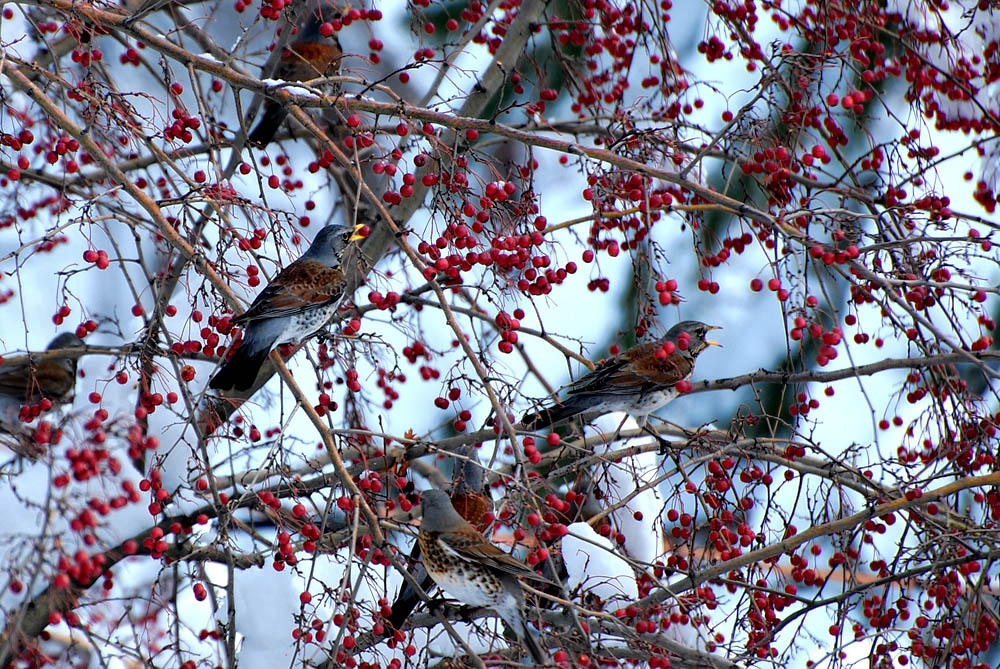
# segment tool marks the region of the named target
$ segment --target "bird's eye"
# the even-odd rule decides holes
[[[349,231],[345,231],[341,236],[342,240],[346,242],[347,240],[348,242],[351,236],[351,232]]]

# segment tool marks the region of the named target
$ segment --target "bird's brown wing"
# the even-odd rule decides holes
[[[292,316],[307,310],[337,301],[343,296],[346,281],[343,272],[340,268],[331,268],[319,262],[300,259],[288,266],[260,293],[246,312],[233,320],[239,324],[265,319]]]
[[[43,397],[54,399],[62,399],[71,393],[75,385],[75,360],[55,359],[47,359],[31,365],[15,365],[10,369],[0,368],[0,394],[34,403]]]
[[[524,563],[501,550],[488,541],[480,534],[470,529],[469,531],[443,532],[438,535],[441,544],[444,548],[460,558],[471,562],[481,564],[515,576],[539,581],[548,582],[543,576],[534,572]]]
[[[693,370],[693,360],[675,351],[675,353],[657,358],[656,353],[662,346],[662,342],[653,342],[648,344],[644,344],[645,350],[630,357],[630,363],[629,367],[631,374],[649,383],[659,386],[672,386],[689,376]],[[626,355],[630,354],[639,347],[627,351]]]
[[[628,361],[624,356],[620,355],[600,362],[592,371],[581,377],[569,387],[569,395],[587,395],[606,391],[612,379],[627,378],[627,367]]]
[[[445,550],[449,551],[461,559],[487,566],[520,578],[525,578],[546,583],[552,583],[547,578],[534,572],[530,567],[511,555],[505,553],[485,539],[482,535],[471,529],[467,531],[449,532],[442,532],[437,536]]]
[[[578,380],[569,390],[569,394],[582,396],[598,395],[632,394],[662,387],[668,387],[687,377],[692,372],[692,362],[685,357],[670,354],[663,359],[656,359],[656,352],[663,346],[661,341],[640,344],[622,353],[599,364],[594,370]]]
[[[29,389],[31,382],[31,374],[28,365],[8,365],[0,368],[0,394],[6,395],[20,399],[25,397]]]

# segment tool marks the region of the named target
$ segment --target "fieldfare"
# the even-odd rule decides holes
[[[485,514],[493,510],[493,500],[489,494],[485,479],[485,469],[479,461],[475,446],[465,446],[455,450],[456,459],[454,476],[449,495],[453,508],[479,531],[484,531],[490,522],[484,522]],[[411,586],[409,581],[404,581],[391,607],[391,612],[387,619],[389,626],[384,633],[389,636],[401,628],[420,600],[418,592]],[[434,583],[421,562],[416,562],[420,557],[420,546],[418,541],[412,548],[409,559],[415,561],[411,573],[414,579],[426,593],[434,588]]]
[[[68,355],[43,359],[37,362],[30,360],[20,364],[0,365],[0,395],[13,398],[24,404],[35,404],[44,398],[54,401],[65,401],[71,398],[76,385],[77,355]],[[47,346],[46,351],[83,347],[85,342],[76,335],[68,332],[57,335]]]
[[[695,321],[684,321],[675,325],[659,340],[638,345],[601,363],[593,370],[571,384],[567,398],[536,412],[526,413],[520,422],[526,429],[541,429],[583,413],[592,412],[604,413],[622,411],[632,415],[640,426],[645,426],[648,416],[674,399],[678,394],[676,384],[691,377],[696,357],[707,347],[720,345],[705,338],[708,332],[720,328]]]
[[[301,342],[323,327],[336,312],[344,296],[346,277],[341,265],[349,243],[362,238],[360,224],[353,229],[339,225],[329,225],[320,230],[311,245],[303,255],[281,271],[255,299],[248,310],[234,319],[234,323],[244,327],[243,338],[238,348],[209,382],[211,388],[219,390],[247,390],[252,386],[261,367],[271,351],[280,344]]]
[[[30,357],[22,362],[13,362],[0,365],[0,430],[20,438],[25,436],[20,428],[22,423],[30,422],[42,412],[41,402],[46,399],[54,405],[65,403],[71,400],[75,390],[77,365],[79,354],[73,355],[68,354],[35,360]],[[47,347],[46,351],[83,347],[85,343],[73,333],[62,333],[54,338]]]
[[[333,20],[336,10],[326,2],[311,4],[286,45],[274,47],[279,52],[270,58],[263,68],[262,77],[291,82],[301,82],[336,74],[339,68],[342,55],[341,45],[335,35],[323,36],[323,26]],[[269,143],[288,114],[287,109],[278,101],[269,99],[264,102],[262,117],[247,138],[249,142],[262,148]]]
[[[526,625],[524,591],[518,577],[545,580],[523,563],[492,544],[455,510],[448,495],[441,491],[432,489],[421,493],[422,516],[418,538],[424,565],[429,575],[440,588],[466,605],[492,608],[511,630],[520,642],[525,644],[534,662],[544,665],[547,661],[547,656],[534,637],[536,633]]]

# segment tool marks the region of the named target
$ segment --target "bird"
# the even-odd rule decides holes
[[[640,426],[645,426],[648,416],[677,397],[676,383],[688,380],[692,374],[696,357],[709,346],[720,345],[705,338],[709,331],[722,328],[697,321],[682,321],[675,325],[659,340],[637,345],[599,364],[595,368],[570,385],[567,398],[534,412],[525,413],[520,422],[526,429],[541,429],[586,412],[604,413],[622,411],[631,414]]]
[[[78,355],[54,356],[35,361],[30,359],[24,362],[0,365],[0,395],[20,400],[24,404],[35,404],[44,398],[54,401],[65,401],[71,397],[75,388]],[[83,347],[84,341],[74,333],[66,332],[58,335],[47,345],[46,351]]]
[[[335,35],[323,36],[323,25],[333,20],[336,9],[325,2],[317,2],[307,10],[303,23],[295,29],[285,45],[275,47],[276,54],[263,66],[262,77],[285,81],[300,82],[336,74],[339,69],[342,52],[340,42]],[[262,148],[271,142],[278,129],[288,114],[288,110],[278,101],[269,99],[264,102],[262,116],[247,138],[250,143]]]
[[[524,590],[518,578],[528,578],[540,581],[545,580],[523,563],[490,543],[479,531],[456,511],[449,497],[442,490],[432,489],[421,493],[422,515],[418,538],[423,563],[429,575],[440,588],[466,605],[490,608],[496,612],[521,643],[526,646],[533,661],[538,664],[544,664],[549,660],[526,623]]]
[[[23,432],[23,423],[30,422],[49,407],[42,407],[42,401],[47,400],[53,406],[66,403],[72,399],[76,387],[78,353],[44,357],[36,361],[30,355],[25,359],[0,365],[0,431],[16,437],[19,444],[14,448],[28,455],[37,455],[36,449],[32,447],[30,436]],[[46,351],[56,351],[84,347],[84,341],[75,334],[67,332],[58,335],[46,346]]]
[[[475,447],[470,445],[455,450],[456,459],[455,474],[448,494],[453,507],[459,514],[479,531],[484,531],[490,522],[484,520],[485,514],[493,510],[493,499],[488,493],[485,478],[485,469],[479,461]],[[409,581],[404,581],[391,607],[391,612],[387,619],[388,625],[383,634],[390,636],[400,629],[421,599],[416,589],[411,586]],[[420,546],[418,541],[413,546],[409,557],[414,561],[411,574],[424,592],[430,592],[435,584],[420,561]]]
[[[281,271],[255,299],[248,310],[234,319],[235,324],[244,327],[242,340],[230,358],[210,380],[209,387],[218,390],[247,390],[252,386],[261,367],[271,351],[280,344],[301,342],[323,327],[336,312],[345,294],[346,277],[341,265],[349,244],[362,238],[362,224],[350,228],[336,224],[323,227],[304,254]]]

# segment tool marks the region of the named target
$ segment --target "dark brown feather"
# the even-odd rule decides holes
[[[686,356],[670,355],[661,360],[656,358],[656,351],[662,347],[662,342],[649,342],[638,345],[615,357],[602,362],[591,372],[580,379],[569,391],[569,395],[610,394],[629,394],[660,386],[672,386],[690,374],[693,368],[693,361]]]
[[[17,365],[10,369],[0,368],[0,393],[34,404],[44,397],[60,401],[70,395],[75,386],[76,380],[75,372],[76,360],[51,359],[33,363],[29,366]]]
[[[346,283],[343,271],[339,268],[330,268],[319,262],[301,259],[294,262],[282,271],[258,296],[247,311],[234,319],[235,324],[243,324],[262,319],[288,316],[335,301],[342,296]]]
[[[629,360],[629,371],[636,376],[648,382],[665,386],[671,386],[682,380],[692,373],[694,365],[693,359],[684,355],[670,354],[658,359],[656,353],[663,345],[659,342],[652,342],[627,351],[625,355]],[[633,353],[637,349],[645,346],[646,350]]]
[[[467,560],[519,577],[546,582],[545,578],[534,571],[524,563],[505,552],[486,540],[482,534],[470,526],[459,531],[436,533],[429,533],[432,537],[436,537],[440,542]]]

